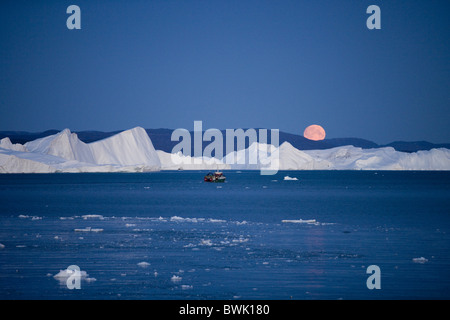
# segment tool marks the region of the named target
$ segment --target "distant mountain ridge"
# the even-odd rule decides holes
[[[322,141],[312,141],[307,139],[300,135],[279,131],[279,145],[285,142],[289,142],[292,146],[300,150],[321,150],[350,145],[364,149],[391,147],[397,151],[413,153],[421,150],[425,151],[437,148],[445,148],[450,149],[450,143],[440,144],[436,144],[425,141],[414,141],[410,142],[404,141],[397,141],[384,145],[380,145],[371,141],[359,138],[340,138],[326,139]],[[171,136],[173,129],[162,129],[145,129],[153,144],[155,149],[164,151],[170,153],[175,145],[179,143],[178,141],[171,141]],[[35,133],[22,131],[0,131],[0,139],[9,137],[12,143],[18,143],[23,144],[34,140],[56,134],[61,130],[47,130]],[[75,132],[80,140],[86,143],[89,143],[105,139],[122,132],[122,130],[109,132],[95,131],[81,131]],[[270,130],[268,130],[268,141],[270,144]],[[248,140],[244,148],[249,148]],[[204,146],[208,145],[211,142],[204,142]],[[225,130],[221,130],[224,137],[225,137]],[[195,135],[191,131],[191,138]]]

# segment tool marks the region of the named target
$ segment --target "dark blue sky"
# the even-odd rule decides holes
[[[414,1],[358,0],[327,1],[275,0],[132,1],[22,1],[15,0],[0,2],[0,130],[42,131],[48,129],[96,130],[109,131],[141,126],[148,128],[180,128],[193,129],[193,120],[203,120],[204,128],[275,128],[300,135],[309,124],[320,124],[326,129],[328,138],[358,137],[384,143],[396,140],[427,140],[433,142],[450,142],[449,110],[450,106],[450,2],[433,0]],[[368,30],[366,9],[371,3],[381,7],[382,30]],[[81,30],[68,30],[66,8],[74,3],[81,8]]]

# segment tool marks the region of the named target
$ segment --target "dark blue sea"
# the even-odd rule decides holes
[[[281,172],[273,176],[261,176],[258,171],[225,171],[227,183],[203,183],[204,171],[177,171],[177,172],[93,174],[40,174],[0,175],[0,299],[184,299],[191,300],[214,299],[238,300],[255,299],[450,299],[450,172],[303,171]],[[80,289],[69,289],[66,279],[54,276],[73,264],[81,269]],[[367,267],[378,265],[380,289],[369,289]],[[285,176],[299,179],[286,181]]]

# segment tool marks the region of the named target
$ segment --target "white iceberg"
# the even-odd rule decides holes
[[[76,160],[82,162],[91,163],[95,164],[96,162],[92,154],[90,147],[79,139],[76,133],[72,133],[68,128],[59,133],[25,143],[26,150],[33,153],[38,153],[56,156],[66,160]]]
[[[21,152],[27,151],[25,147],[26,146],[24,146],[20,144],[12,144],[9,138],[7,137],[6,137],[0,140],[0,148],[16,151],[23,151]]]
[[[66,129],[56,134],[28,142],[24,145],[17,144],[13,145],[8,138],[2,139],[0,145],[0,173],[44,173],[67,172],[137,172],[156,171],[160,170],[161,163],[152,143],[145,130],[141,126],[122,132],[108,138],[87,144],[78,139],[77,135]]]
[[[222,159],[202,159],[201,164],[194,164],[194,158],[184,156],[180,153],[172,154],[158,150],[157,153],[160,158],[162,169],[209,170],[217,168],[222,169],[245,170],[363,170],[450,170],[450,150],[443,148],[426,151],[420,151],[412,153],[400,152],[391,147],[367,149],[351,146],[344,146],[321,150],[309,150],[301,151],[292,146],[289,142],[285,142],[278,148],[272,145],[254,142],[247,149],[231,152]],[[173,159],[177,162],[187,161],[185,165],[175,165]]]
[[[160,169],[161,163],[152,143],[144,128],[137,127],[133,129],[124,131],[111,137],[98,141],[90,143],[89,146],[94,158],[95,164],[103,165],[107,164],[114,165],[119,165],[124,167],[129,166],[143,166],[146,171],[155,171]]]
[[[269,163],[271,168],[279,170],[450,170],[450,150],[443,148],[426,151],[420,151],[413,153],[400,152],[390,147],[383,148],[365,149],[352,146],[344,146],[321,150],[311,150],[301,151],[292,146],[289,142],[284,142],[278,149],[278,155],[274,149],[275,147],[269,145],[254,143],[247,149],[228,154],[225,158],[229,161],[235,161],[231,168],[234,169],[260,170],[268,167],[267,163]],[[258,159],[256,164],[250,164],[250,159],[254,159]],[[246,161],[247,164],[239,164],[239,162]]]
[[[67,129],[53,135],[28,142],[24,145],[11,143],[9,138],[0,139],[0,173],[44,173],[67,172],[140,172],[164,170],[225,170],[229,169],[240,170],[326,170],[450,170],[450,150],[443,148],[411,153],[399,152],[391,147],[384,148],[364,149],[352,146],[344,146],[322,150],[312,150],[300,151],[287,142],[277,148],[273,145],[254,142],[247,149],[231,152],[222,159],[210,158],[197,158],[183,155],[179,153],[173,154],[155,149],[144,128],[136,127],[105,139],[90,143],[81,142],[76,134]]]
[[[184,155],[180,152],[176,153],[169,153],[159,150],[156,151],[161,163],[161,170],[217,170],[215,169],[224,170],[232,168],[222,161],[215,158],[202,157],[198,158]]]
[[[444,148],[438,149],[434,149],[427,151],[420,151],[412,153],[400,152],[391,147],[382,148],[366,149],[359,148],[352,146],[344,146],[323,150],[309,150],[304,152],[315,159],[329,162],[328,169],[339,170],[450,170],[450,150]]]

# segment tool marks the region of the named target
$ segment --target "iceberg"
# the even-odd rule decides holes
[[[450,170],[450,150],[443,148],[426,151],[420,151],[413,153],[400,152],[391,147],[367,149],[351,146],[344,146],[321,150],[310,150],[302,151],[295,148],[288,142],[284,142],[278,149],[278,155],[274,157],[270,158],[274,153],[274,146],[256,143],[253,144],[247,149],[228,154],[224,159],[236,163],[231,165],[231,169],[261,170],[267,167],[268,160],[272,161],[270,166],[279,170],[390,170]],[[258,159],[256,164],[239,164],[244,160],[248,163],[252,156]],[[264,154],[265,150],[269,150],[266,156]]]
[[[184,155],[180,152],[176,153],[169,153],[159,150],[156,151],[161,163],[161,170],[215,170],[217,169],[222,170],[231,169],[230,165],[225,164],[223,161],[215,158],[201,157],[198,158]]]
[[[52,155],[67,160],[75,160],[88,163],[96,163],[94,159],[89,145],[79,140],[76,133],[72,133],[68,128],[56,134],[25,143],[25,148],[30,152]]]
[[[231,169],[238,170],[249,170],[272,169],[272,165],[278,166],[277,157],[279,149],[272,145],[263,143],[253,142],[249,147],[249,148],[232,152],[228,154],[224,157],[223,162],[231,165]]]
[[[305,151],[301,151],[292,146],[289,142],[285,142],[280,146],[279,157],[279,170],[324,170],[332,168],[332,163],[326,159],[323,159],[319,157],[315,157]]]
[[[111,137],[98,141],[90,143],[89,146],[96,164],[103,165],[109,164],[110,165],[131,166],[142,166],[149,171],[155,171],[160,169],[161,163],[158,155],[145,129],[137,127],[133,129],[124,131]]]
[[[26,147],[20,144],[12,144],[9,138],[7,137],[0,140],[0,148],[16,151],[26,151]]]
[[[67,129],[56,134],[25,143],[24,145],[14,144],[7,138],[2,139],[0,143],[0,173],[36,173],[77,172],[137,172],[158,171],[161,167],[161,162],[144,128],[137,127],[122,132],[108,138],[88,144],[80,140],[76,134]]]
[[[442,148],[410,153],[400,152],[391,147],[364,149],[350,145],[321,150],[299,150],[286,141],[277,148],[270,144],[254,142],[247,149],[231,152],[221,159],[203,157],[197,158],[184,155],[180,153],[169,153],[155,149],[145,129],[137,127],[95,142],[85,143],[78,138],[77,134],[66,129],[56,134],[25,143],[24,145],[11,143],[9,138],[0,139],[0,173],[18,173],[97,172],[143,172],[165,170],[270,170],[412,170],[450,170],[450,149]]]
[[[391,147],[368,149],[364,149],[351,146],[344,146],[323,150],[309,150],[304,152],[318,160],[326,161],[330,164],[328,169],[339,170],[450,170],[450,150],[444,148],[436,149],[432,149],[428,151],[420,151],[413,153],[400,152]]]

